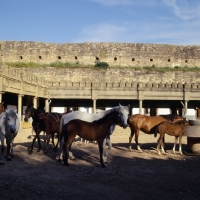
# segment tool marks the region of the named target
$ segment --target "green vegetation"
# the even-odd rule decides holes
[[[95,64],[94,67],[106,69],[110,66],[109,65],[107,62],[99,62]]]
[[[74,63],[70,63],[66,62],[65,63],[59,62],[55,62],[47,64],[35,63],[31,62],[27,63],[23,62],[11,62],[9,63],[3,63],[6,64],[6,65],[18,68],[27,67],[33,68],[42,67],[44,68],[48,67],[52,67],[57,69],[66,68],[86,68],[105,69],[109,69],[107,68],[116,69],[121,69],[125,68],[135,70],[146,70],[147,72],[148,73],[152,71],[163,72],[175,71],[190,72],[200,72],[200,67],[199,67],[193,66],[195,67],[182,66],[168,67],[158,67],[154,65],[150,66],[142,66],[144,67],[138,66],[129,66],[125,67],[119,66],[108,66],[110,65],[106,62],[99,62],[94,65],[85,65],[81,64],[78,62]]]
[[[60,68],[74,68],[74,67],[78,68],[83,67],[90,67],[92,66],[88,66],[80,65],[79,62],[74,63],[70,63],[66,62],[65,63],[59,62],[55,62],[47,64],[36,63],[32,62],[27,63],[23,62],[11,62],[9,63],[5,63],[6,65],[18,68],[26,67],[27,68],[34,68],[41,67],[45,68],[49,67]]]

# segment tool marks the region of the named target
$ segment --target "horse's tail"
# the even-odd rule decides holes
[[[64,123],[64,116],[62,116],[60,120],[59,134],[59,142],[61,142],[63,135],[63,131],[64,133],[63,129]]]
[[[155,125],[151,130],[151,133],[155,134],[154,135],[154,137],[157,137],[158,131],[159,133],[158,128],[159,124]]]

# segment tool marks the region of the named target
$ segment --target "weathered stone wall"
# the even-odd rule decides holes
[[[133,70],[125,68],[121,69],[102,69],[80,68],[75,68],[55,69],[50,67],[48,68],[44,68],[24,69],[31,74],[41,78],[43,80],[55,82],[84,82],[115,83],[127,82],[128,83],[148,83],[146,82],[153,83],[182,83],[180,84],[189,83],[200,83],[200,74],[195,72],[167,72],[161,73],[163,72],[157,72],[142,70]]]
[[[59,44],[49,43],[29,42],[11,41],[4,41],[0,43],[0,62],[26,62],[45,63],[58,62],[56,61],[74,63],[78,62],[85,65],[94,65],[97,59],[103,62],[107,62],[111,66],[151,66],[153,65],[162,67],[187,66],[192,67],[196,66],[200,67],[200,46],[186,46],[162,44],[153,44],[119,43],[80,43],[78,44],[72,43]]]

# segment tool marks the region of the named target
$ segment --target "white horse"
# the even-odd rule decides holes
[[[114,107],[109,110],[109,111],[107,110],[93,114],[94,113],[89,113],[78,111],[71,112],[67,114],[62,116],[60,123],[60,131],[59,135],[62,135],[64,125],[65,125],[70,121],[75,119],[79,119],[83,121],[90,122],[92,122],[99,119],[103,117],[109,112],[113,110],[117,111],[122,117],[123,119],[123,123],[125,124],[124,128],[126,128],[128,126],[127,122],[129,115],[129,113],[130,105],[126,106],[121,106],[119,103],[119,106]],[[60,143],[61,153],[62,151],[62,147],[64,143],[63,138],[60,138]],[[115,125],[114,123],[111,127],[111,133],[110,132],[106,135],[109,135],[113,132]],[[71,145],[69,149],[70,151],[70,155],[69,155],[72,159],[74,158],[72,153],[71,150]],[[59,160],[62,160],[62,152],[59,157]],[[103,154],[105,155],[105,151]],[[104,145],[105,147],[105,142]],[[106,161],[106,158],[105,159]]]
[[[1,150],[2,156],[0,160],[0,164],[4,164],[4,149],[5,151],[4,142],[4,138],[6,139],[7,149],[7,160],[11,160],[11,158],[13,155],[13,143],[14,139],[16,136],[18,132],[20,127],[20,123],[19,119],[17,115],[13,110],[9,109],[2,113],[1,112],[0,119],[0,134],[1,146]]]

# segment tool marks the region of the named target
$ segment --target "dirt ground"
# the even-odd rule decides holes
[[[106,168],[102,168],[99,162],[99,154],[97,144],[91,142],[87,144],[83,143],[77,138],[72,147],[75,160],[69,160],[70,166],[65,166],[61,163],[56,161],[56,156],[59,154],[54,152],[51,143],[49,153],[44,155],[44,143],[42,139],[42,151],[37,152],[38,145],[36,140],[34,147],[33,153],[29,156],[28,151],[33,139],[31,129],[21,129],[16,137],[14,147],[14,156],[12,161],[5,161],[5,164],[0,166],[0,199],[24,199],[28,200],[47,199],[57,200],[64,199],[88,199],[86,200],[117,199],[130,200],[135,199],[150,200],[163,199],[177,199],[186,200],[190,199],[194,200],[200,198],[200,156],[187,155],[187,142],[186,137],[184,137],[182,146],[184,153],[183,157],[179,154],[174,155],[171,150],[173,146],[174,137],[170,136],[166,136],[166,145],[167,155],[163,155],[159,156],[155,150],[157,139],[152,135],[148,135],[141,132],[139,137],[139,141],[144,152],[141,153],[136,150],[134,140],[133,143],[133,152],[128,151],[128,140],[130,132],[129,128],[125,129],[117,127],[111,137],[113,145],[113,147],[109,153]]]

